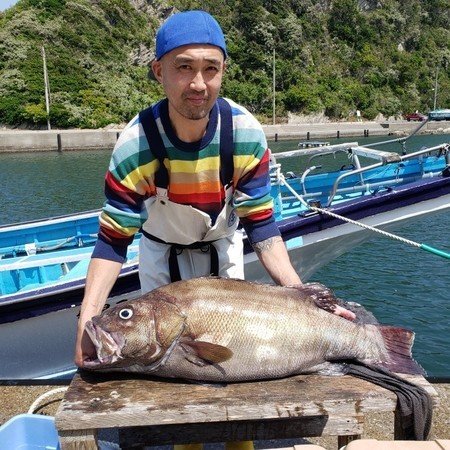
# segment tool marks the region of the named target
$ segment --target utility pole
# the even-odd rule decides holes
[[[273,125],[277,124],[276,123],[276,111],[275,86],[276,79],[275,70],[275,46],[273,49],[273,100],[272,104],[273,108]]]
[[[436,66],[435,84],[434,91],[434,105],[433,110],[437,109],[436,108],[437,103],[437,99],[438,81],[438,72],[439,66]]]
[[[42,51],[43,65],[44,73],[45,95],[46,104],[47,120],[47,124],[48,130],[51,130],[50,118],[49,113],[50,115],[50,92],[48,76],[47,72],[46,59],[45,49],[43,45],[42,47]]]

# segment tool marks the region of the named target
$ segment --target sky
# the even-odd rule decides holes
[[[3,11],[13,5],[18,1],[16,0],[0,0],[0,11]]]

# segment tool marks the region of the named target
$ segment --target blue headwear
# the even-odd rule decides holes
[[[219,24],[211,15],[204,11],[195,10],[178,13],[171,16],[162,24],[157,33],[156,38],[156,59],[159,60],[167,53],[174,49],[184,45],[195,44],[207,44],[219,47],[222,51],[225,59],[227,56],[226,45],[223,33]]]

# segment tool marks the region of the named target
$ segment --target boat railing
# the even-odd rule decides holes
[[[79,234],[65,238],[48,240],[46,241],[39,241],[35,239],[34,242],[25,243],[21,245],[17,245],[6,247],[2,247],[0,251],[0,260],[15,258],[23,256],[30,256],[43,253],[52,253],[59,250],[63,250],[86,247],[93,248],[97,240],[98,234],[96,233],[85,233],[83,234],[79,233]],[[136,233],[136,238],[140,238],[140,233]]]
[[[438,156],[445,155],[446,165],[450,167],[450,144],[446,143],[432,147],[426,148],[404,155],[392,152],[387,152],[360,146],[356,143],[346,143],[336,145],[326,146],[318,148],[293,150],[274,154],[271,159],[271,168],[273,175],[273,180],[275,183],[281,170],[281,165],[277,161],[278,159],[289,158],[306,155],[311,156],[310,161],[313,157],[334,154],[338,152],[346,152],[352,160],[355,168],[347,171],[338,176],[335,181],[328,196],[326,207],[331,206],[337,192],[347,192],[375,187],[375,183],[366,183],[363,176],[366,173],[372,170],[391,163],[398,163],[422,156],[429,155],[436,152]],[[304,171],[300,179],[303,192],[303,197],[310,197],[319,193],[307,193],[305,185],[306,177],[314,170],[321,166],[312,166]],[[354,175],[359,175],[359,182],[358,187],[338,189],[343,180]],[[362,167],[358,156],[379,160],[378,162]],[[400,183],[401,179],[397,178],[394,183]],[[436,174],[429,174],[430,177]],[[381,184],[387,184],[386,181]],[[322,196],[327,193],[321,193]]]
[[[331,145],[316,147],[308,149],[301,149],[277,153],[274,156],[273,162],[280,159],[304,156],[309,156],[308,163],[309,165],[314,158],[322,157],[327,155],[339,153],[346,153],[356,169],[361,169],[362,167],[359,157],[364,157],[380,161],[384,164],[400,161],[400,155],[397,153],[378,150],[369,148],[365,146],[361,146],[356,142]],[[365,182],[361,171],[360,180],[363,185]]]
[[[330,206],[336,194],[338,187],[342,180],[350,176],[364,173],[387,164],[390,161],[383,159],[380,162],[370,165],[364,167],[360,167],[345,173],[341,174],[335,181],[327,202],[326,207]],[[442,144],[440,145],[423,149],[409,154],[403,155],[398,155],[397,153],[398,158],[393,162],[402,162],[411,159],[437,151],[442,151],[447,154],[449,150],[449,144]]]
[[[49,257],[42,261],[39,262],[42,267],[58,264],[77,263],[84,260],[91,258],[91,252],[86,252],[69,256],[65,255],[60,255]],[[1,273],[2,272],[17,270],[22,270],[31,268],[35,268],[37,265],[35,260],[24,257],[14,261],[0,266]],[[138,246],[129,246],[129,253],[136,253],[138,250]],[[127,261],[128,264],[131,261]]]
[[[352,147],[358,146],[358,142],[350,142],[352,143],[347,143],[330,145],[319,147],[296,149],[296,150],[280,152],[278,153],[272,154],[272,159],[277,160],[287,158],[303,156],[308,156],[310,157],[316,155],[324,156],[325,155],[332,154],[340,152],[349,152]]]
[[[367,144],[368,147],[373,147],[385,145],[393,143],[399,143],[402,145],[403,149],[403,153],[405,156],[406,152],[406,141],[412,137],[420,131],[429,121],[429,116],[425,121],[421,122],[409,135],[400,137],[399,138],[391,139],[384,141],[380,141],[372,143]]]
[[[416,176],[412,177],[404,178],[397,178],[390,180],[385,180],[377,182],[369,182],[363,185],[358,184],[358,185],[339,188],[335,194],[347,194],[357,192],[371,192],[377,191],[381,188],[387,188],[390,186],[394,186],[406,182],[410,182],[424,178],[432,178],[440,175],[441,171],[437,172],[429,172],[423,177]],[[325,191],[312,191],[307,193],[303,193],[302,196],[305,200],[308,199],[316,199],[320,197],[329,195],[329,190]],[[283,201],[291,200],[295,200],[297,197],[293,195],[291,196],[283,196]]]
[[[91,257],[91,252],[87,252],[68,256],[66,255],[61,255],[50,257],[43,261],[42,262],[41,266],[45,267],[50,265],[70,263],[77,263],[83,260]],[[2,272],[18,270],[22,270],[36,267],[36,261],[33,259],[28,259],[28,257],[24,257],[22,258],[18,258],[10,262],[1,265],[0,268]]]
[[[97,240],[97,233],[85,233],[83,234],[79,233],[79,234],[65,238],[59,239],[55,239],[44,241],[39,241],[35,239],[34,242],[25,243],[21,245],[16,245],[2,248],[0,252],[0,259],[13,258],[17,257],[34,255],[39,253],[52,252],[58,250],[62,250],[70,248],[91,247],[94,245]]]

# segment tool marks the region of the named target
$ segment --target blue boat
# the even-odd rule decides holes
[[[40,299],[45,299],[53,295],[63,296],[66,292],[83,289],[89,261],[97,238],[99,210],[82,213],[51,218],[45,220],[28,222],[0,227],[0,305],[5,306]],[[128,249],[127,260],[119,278],[137,273],[138,259],[138,248],[140,233],[138,233]]]
[[[324,265],[374,235],[373,227],[389,231],[400,225],[425,215],[450,209],[450,147],[447,143],[405,155],[374,149],[382,143],[364,147],[352,142],[343,144],[292,150],[272,155],[271,166],[272,195],[274,199],[276,220],[295,268],[304,281]],[[0,360],[9,362],[0,368],[0,379],[33,378],[49,378],[74,373],[72,358],[78,313],[83,293],[87,268],[96,238],[99,210],[84,213],[0,227]],[[129,247],[127,258],[106,306],[110,306],[139,294],[138,265],[139,233]],[[251,246],[244,240],[246,279],[270,282]],[[325,155],[343,155],[348,163],[335,170],[323,170],[322,165]],[[302,162],[306,169],[295,170],[297,160]],[[289,171],[283,167],[290,160]]]
[[[450,109],[435,109],[437,110],[430,111],[428,115],[428,119],[430,120],[439,121],[450,121]]]

